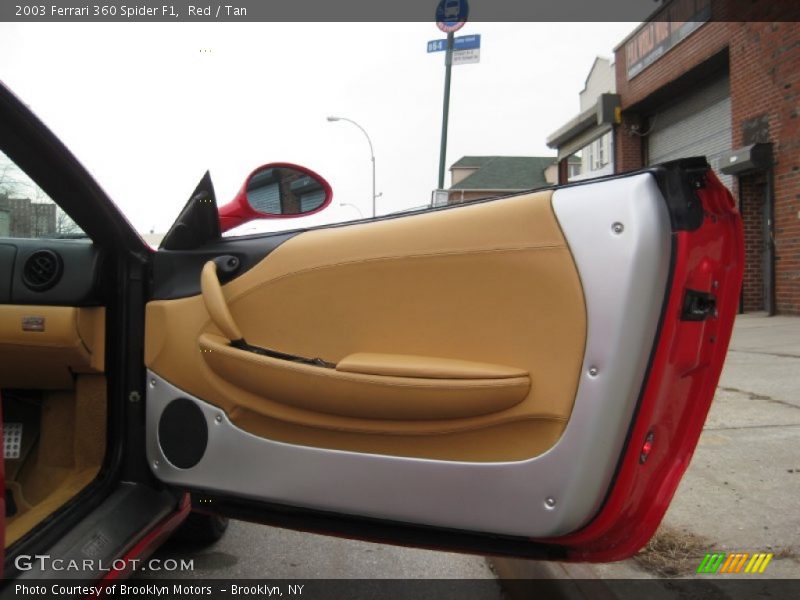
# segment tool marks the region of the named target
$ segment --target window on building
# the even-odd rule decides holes
[[[601,168],[607,164],[606,150],[605,145],[605,136],[598,141],[598,161],[597,168]]]
[[[86,236],[80,227],[50,199],[44,191],[8,157],[0,151],[0,237],[23,238],[80,238]]]
[[[613,135],[610,131],[584,146],[579,153],[582,158],[582,171],[574,176],[580,179],[584,179],[606,175],[613,173],[613,158],[612,145]]]

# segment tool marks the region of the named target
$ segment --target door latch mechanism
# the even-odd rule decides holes
[[[681,320],[686,321],[705,321],[709,316],[713,317],[717,317],[716,302],[716,297],[711,293],[687,289],[684,299],[681,315]]]

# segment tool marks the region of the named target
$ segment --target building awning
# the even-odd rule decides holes
[[[570,156],[611,130],[613,125],[619,122],[620,95],[607,93],[599,96],[595,106],[591,107],[572,119],[548,137],[546,142],[548,147],[557,149],[557,157],[559,161]]]
[[[753,171],[766,169],[770,167],[774,164],[772,143],[757,143],[723,153],[720,157],[720,169],[724,174],[733,175],[737,175]]]

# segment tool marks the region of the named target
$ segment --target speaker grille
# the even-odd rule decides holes
[[[174,466],[183,469],[189,469],[199,463],[205,452],[208,441],[208,428],[204,414],[197,404],[186,398],[177,398],[169,403],[165,408],[160,417],[158,427],[158,437],[160,446],[165,458]]]

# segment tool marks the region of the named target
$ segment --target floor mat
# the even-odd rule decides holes
[[[97,476],[105,454],[106,444],[106,381],[103,375],[78,375],[74,390],[11,393],[3,390],[3,407],[9,423],[16,423],[9,429],[6,487],[7,508],[5,547],[9,547],[73,498]]]
[[[99,468],[91,468],[80,472],[70,474],[51,495],[41,502],[23,511],[19,511],[16,516],[6,520],[5,537],[5,547],[7,548],[18,540],[32,529],[44,519],[65,504],[90,483],[97,475]]]

